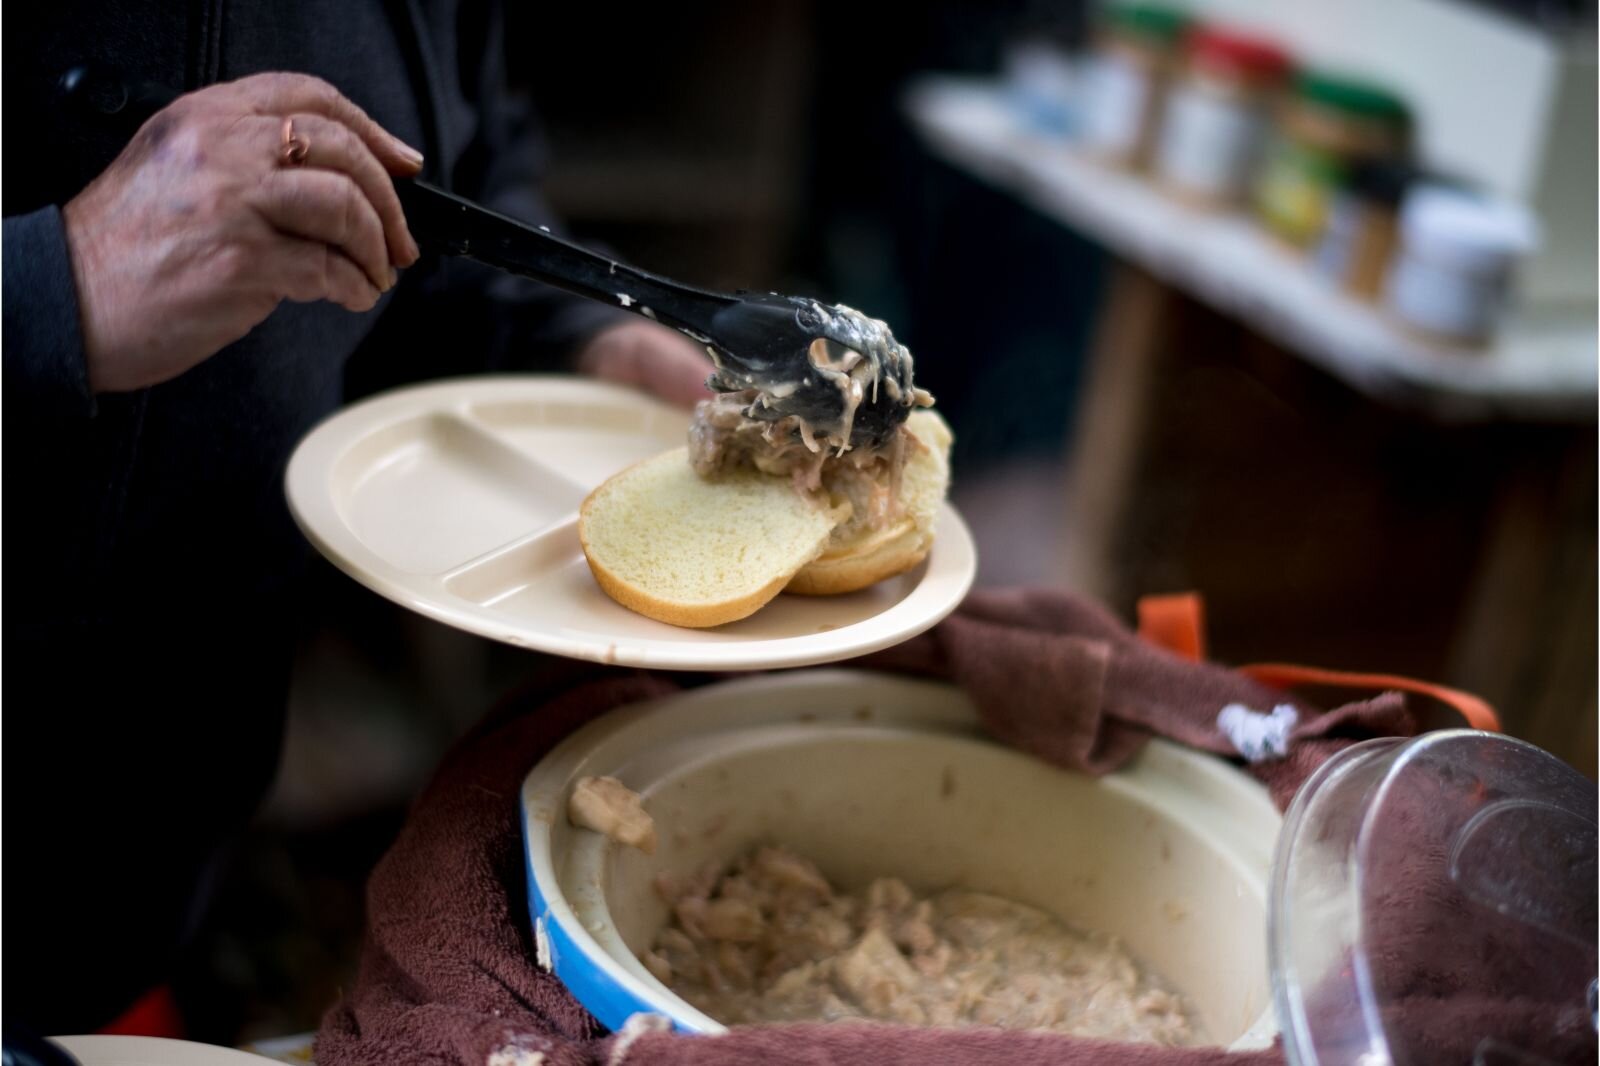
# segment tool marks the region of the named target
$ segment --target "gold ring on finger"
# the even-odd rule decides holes
[[[300,166],[305,163],[310,151],[309,139],[297,133],[294,126],[294,120],[292,116],[285,118],[283,123],[280,153],[280,160],[283,166]]]

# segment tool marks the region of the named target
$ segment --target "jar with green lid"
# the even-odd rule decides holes
[[[1179,59],[1183,36],[1190,22],[1187,14],[1176,8],[1151,4],[1126,4],[1109,7],[1102,15],[1095,38],[1095,45],[1084,70],[1081,134],[1085,148],[1096,157],[1116,165],[1142,169],[1149,160],[1159,123],[1163,98]]]
[[[1363,161],[1407,158],[1410,147],[1412,127],[1411,113],[1402,99],[1383,87],[1352,78],[1321,72],[1309,72],[1298,77],[1293,93],[1280,114],[1276,136],[1264,163],[1256,194],[1258,213],[1270,231],[1296,247],[1308,248],[1322,235],[1332,198],[1353,165]]]

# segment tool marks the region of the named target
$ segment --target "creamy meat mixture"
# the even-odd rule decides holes
[[[824,446],[809,435],[809,429],[796,415],[772,422],[753,420],[743,413],[753,393],[727,393],[699,402],[691,428],[690,459],[702,477],[714,478],[727,469],[750,467],[771,475],[792,477],[795,489],[822,505],[835,506],[843,500],[851,503],[850,518],[833,532],[833,543],[845,544],[863,531],[885,527],[901,517],[900,483],[906,462],[924,445],[902,425],[887,444],[878,448],[854,447],[841,452]]]
[[[840,416],[832,424],[814,424],[794,413],[780,418],[757,417],[791,395],[801,384],[790,380],[741,389],[724,379],[728,372],[720,367],[712,382],[725,390],[697,405],[689,435],[690,460],[698,474],[709,479],[731,469],[752,468],[768,474],[793,477],[796,489],[823,501],[845,499],[852,503],[852,520],[834,534],[840,544],[865,529],[879,528],[898,518],[899,480],[905,463],[920,442],[902,426],[876,447],[851,444],[856,412],[864,401],[876,402],[882,389],[890,400],[908,408],[932,406],[933,399],[926,391],[911,385],[912,365],[910,352],[896,342],[885,324],[842,305],[828,308],[813,303],[813,312],[827,320],[832,334],[846,339],[842,346],[817,338],[807,351],[808,374],[839,388],[843,401]]]
[[[1180,1045],[1194,1037],[1183,1000],[1138,968],[1126,951],[1109,938],[1077,932],[1043,911],[988,894],[952,890],[921,898],[899,879],[882,877],[856,892],[836,892],[812,863],[779,848],[760,848],[723,873],[712,867],[680,883],[658,880],[657,888],[672,906],[672,918],[643,960],[656,976],[700,1010],[725,1023],[866,1019],[942,1026],[985,1025],[1059,1032],[1088,1037]]]
[[[601,833],[617,843],[635,847],[648,854],[655,851],[657,837],[653,818],[643,809],[641,797],[613,777],[586,776],[578,780],[569,799],[568,816],[572,825]]]

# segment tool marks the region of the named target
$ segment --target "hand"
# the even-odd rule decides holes
[[[355,312],[368,311],[396,280],[395,266],[408,266],[419,257],[389,177],[417,173],[422,156],[388,133],[329,84],[309,76],[276,73],[253,76],[186,95],[148,120],[120,156],[63,210],[77,287],[90,386],[95,393],[134,390],[174,378],[249,332],[284,301],[329,300]],[[286,117],[309,147],[301,165],[287,165],[283,157]]]
[[[581,373],[642,389],[670,403],[688,408],[713,394],[703,383],[714,369],[703,347],[668,327],[645,321],[636,321],[612,326],[595,335],[580,352],[577,365]]]

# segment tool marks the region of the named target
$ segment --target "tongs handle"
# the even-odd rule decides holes
[[[548,230],[506,216],[424,181],[402,178],[394,181],[411,233],[425,251],[468,258],[513,274],[531,278],[647,317],[707,338],[717,313],[738,302],[738,298],[692,287],[632,267],[552,234]]]

